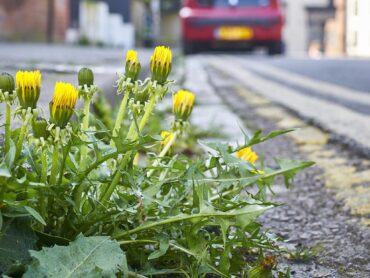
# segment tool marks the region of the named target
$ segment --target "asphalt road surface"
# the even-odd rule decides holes
[[[244,87],[250,88],[271,100],[294,111],[305,119],[312,121],[351,144],[358,149],[362,149],[364,153],[369,154],[370,142],[370,60],[350,59],[343,58],[314,60],[307,58],[268,57],[239,54],[210,54],[202,56],[205,62],[233,77]]]

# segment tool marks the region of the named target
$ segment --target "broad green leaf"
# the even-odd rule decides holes
[[[108,237],[99,236],[91,237],[85,237],[81,234],[77,239],[68,246],[55,246],[51,248],[44,248],[40,251],[29,251],[33,260],[32,263],[23,277],[28,278],[50,277],[57,278],[108,277],[116,277],[116,274],[124,264],[124,254],[120,248],[119,244]]]
[[[3,217],[3,223],[0,235],[0,273],[6,273],[10,275],[16,273],[24,271],[24,266],[30,259],[28,250],[34,249],[36,241],[36,237],[33,232],[30,226],[30,219],[27,217],[9,218]]]

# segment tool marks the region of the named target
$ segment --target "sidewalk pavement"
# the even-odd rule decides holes
[[[114,101],[115,94],[114,83],[117,77],[116,73],[123,73],[125,62],[126,50],[122,49],[108,48],[86,47],[66,45],[33,44],[0,43],[0,72],[7,72],[15,75],[16,71],[21,70],[40,70],[42,74],[42,86],[39,104],[44,110],[46,115],[48,115],[49,103],[52,99],[55,83],[60,81],[72,83],[74,85],[78,86],[77,73],[83,67],[90,67],[94,72],[95,78],[95,82],[106,94],[108,98]],[[150,49],[138,49],[139,58],[143,65],[143,72],[147,71],[149,67],[150,56],[153,51]]]
[[[244,144],[244,136],[242,130],[244,128],[241,119],[227,107],[211,85],[208,79],[208,75],[205,68],[206,64],[202,62],[202,60],[195,56],[189,57],[185,60],[185,82],[183,86],[184,88],[193,92],[196,96],[196,104],[192,114],[191,123],[204,130],[217,129],[223,134],[229,137],[232,143],[237,144],[235,143]]]

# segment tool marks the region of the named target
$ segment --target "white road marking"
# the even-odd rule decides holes
[[[294,85],[303,87],[312,90],[316,91],[320,94],[345,100],[361,104],[370,104],[370,94],[368,93],[350,89],[326,82],[310,78],[279,68],[265,64],[260,63],[249,60],[242,64],[255,71],[264,74],[270,75],[274,77],[282,80]],[[241,62],[236,58],[228,55],[228,59],[233,60],[236,62]]]
[[[291,89],[276,82],[263,78],[242,66],[239,62],[234,59],[225,59],[225,57],[209,57],[207,60],[209,64],[218,69],[233,77],[247,88],[249,88],[273,101],[278,103],[295,111],[302,116],[316,120],[326,128],[338,134],[340,134],[352,139],[364,146],[370,148],[370,116],[355,112],[347,108],[328,101],[310,97],[306,95],[301,94],[295,90]]]

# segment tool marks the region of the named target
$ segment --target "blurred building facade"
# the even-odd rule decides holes
[[[334,10],[331,0],[283,0],[282,3],[285,14],[286,25],[285,23],[284,37],[288,54],[299,54],[306,53],[312,49],[317,49],[318,52],[323,50],[325,38],[325,31],[324,27],[327,20],[333,16]]]
[[[370,57],[370,0],[347,0],[346,19],[347,17],[346,26],[346,51],[348,55],[355,56],[366,56]]]
[[[131,48],[134,44],[134,27],[130,20],[130,15],[131,1],[127,0],[123,1],[119,0],[71,0],[71,17],[70,28],[66,37],[67,42],[72,43],[78,42],[113,46],[122,46],[126,48]]]
[[[25,41],[52,41],[63,42],[70,22],[70,0],[0,0],[0,40]]]
[[[346,0],[334,0],[333,5],[335,9],[335,13],[333,17],[327,20],[325,24],[325,44],[324,51],[326,55],[334,56],[343,55],[346,51]]]

